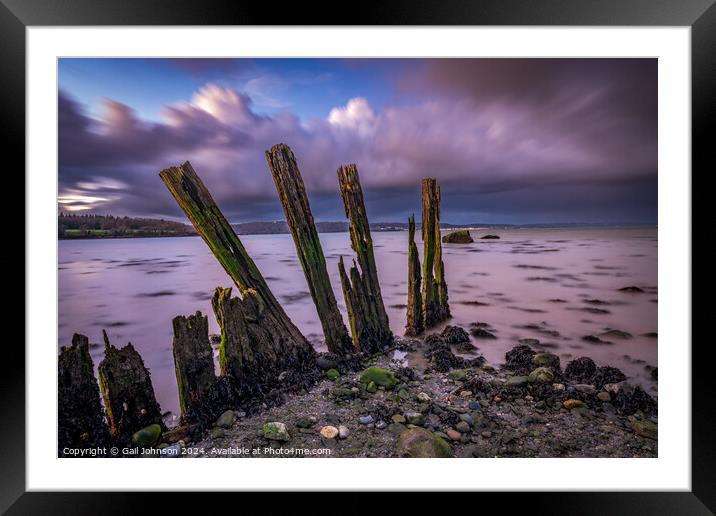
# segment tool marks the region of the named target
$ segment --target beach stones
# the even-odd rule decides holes
[[[334,381],[340,376],[340,373],[335,369],[331,368],[326,371],[326,376],[329,380]]]
[[[443,243],[458,244],[473,243],[474,241],[470,234],[469,230],[458,230],[445,235],[441,238]]]
[[[360,377],[361,381],[364,385],[369,385],[371,382],[378,386],[381,386],[388,389],[393,387],[398,383],[393,373],[387,369],[376,367],[369,367],[362,372]]]
[[[418,427],[413,427],[403,431],[398,439],[396,452],[399,457],[416,458],[449,458],[453,457],[453,451],[451,447],[445,440],[428,430]]]
[[[233,425],[235,418],[235,413],[231,410],[227,410],[218,418],[216,422],[216,426],[224,428],[229,428]]]
[[[268,422],[263,425],[262,433],[264,437],[270,440],[280,441],[284,442],[290,440],[290,436],[288,432],[284,423],[280,422]]]
[[[328,425],[322,427],[319,432],[321,436],[327,439],[335,439],[339,434],[339,429],[333,426]]]
[[[543,352],[545,353],[538,353],[532,357],[532,364],[539,366],[544,366],[556,368],[558,369],[560,365],[560,358],[556,355],[549,353]]]
[[[554,375],[550,369],[546,367],[540,367],[535,369],[528,375],[527,380],[530,383],[553,383]]]
[[[568,399],[563,402],[564,409],[565,408],[569,410],[577,408],[583,408],[587,406],[581,400],[573,399]]]
[[[528,376],[511,376],[506,379],[505,386],[508,387],[520,387],[524,385],[528,382]]]
[[[160,425],[156,424],[152,424],[139,430],[132,435],[131,440],[132,445],[139,447],[150,447],[155,445],[158,441],[162,432]]]
[[[657,424],[649,420],[631,420],[631,427],[637,435],[648,438],[653,440],[657,440],[658,434],[658,428]]]

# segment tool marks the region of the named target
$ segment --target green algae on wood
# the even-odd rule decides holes
[[[352,164],[338,168],[337,173],[346,215],[349,221],[349,229],[352,249],[356,252],[357,265],[355,259],[349,273],[346,272],[342,257],[339,262],[339,271],[354,345],[360,350],[369,354],[377,352],[392,344],[394,337],[391,331],[380,288],[369,225],[365,209],[363,194],[356,165]]]
[[[187,416],[191,403],[196,401],[211,385],[215,380],[213,354],[208,336],[208,318],[197,310],[196,314],[188,316],[178,316],[173,319],[173,340],[172,344],[180,407],[183,419]]]
[[[311,345],[289,318],[269,288],[263,276],[245,249],[242,243],[222,213],[209,192],[188,161],[182,165],[162,170],[159,175],[194,227],[223,267],[242,292],[251,290],[259,300],[263,310],[272,315],[272,331],[276,333],[277,338],[289,340],[293,345],[301,348],[306,355],[314,352]]]
[[[326,267],[326,261],[317,232],[301,174],[294,155],[290,148],[284,144],[277,144],[265,153],[266,157],[296,248],[322,327],[327,347],[330,352],[341,354],[349,354],[355,351],[339,310]]]
[[[422,292],[424,324],[427,329],[451,317],[448,301],[448,291],[445,279],[440,232],[440,189],[435,178],[424,178],[422,182],[422,236],[424,244],[423,281]]]
[[[421,334],[424,330],[422,301],[421,288],[421,280],[420,261],[417,247],[415,243],[415,220],[414,215],[409,218],[408,267],[408,290],[406,336],[416,336]]]
[[[262,399],[273,391],[310,386],[318,373],[315,363],[315,353],[312,347],[298,345],[279,330],[280,323],[275,314],[267,310],[262,298],[254,289],[244,290],[241,298],[231,296],[232,289],[218,287],[212,299],[212,306],[221,330],[221,340],[219,358],[221,374],[233,377],[237,381],[239,394],[247,401]]]
[[[105,357],[100,363],[98,369],[99,381],[109,424],[112,434],[121,441],[128,441],[136,431],[155,423],[159,424],[162,430],[166,429],[162,419],[160,407],[156,400],[149,370],[145,366],[140,354],[135,350],[131,343],[122,348],[117,348],[110,344],[107,334],[103,331],[105,346]]]
[[[99,386],[94,374],[93,362],[89,352],[88,338],[84,335],[73,334],[71,347],[62,346],[58,360],[58,450],[60,456],[65,456],[63,450],[67,448],[80,449],[94,448],[107,445],[109,439],[109,430],[104,418],[104,411],[101,404]]]

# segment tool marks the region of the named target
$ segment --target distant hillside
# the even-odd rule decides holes
[[[58,216],[58,239],[96,238],[122,238],[145,237],[187,236],[196,235],[195,230],[189,225],[177,222],[159,219],[124,217],[117,217],[110,215],[97,215],[62,213]]]

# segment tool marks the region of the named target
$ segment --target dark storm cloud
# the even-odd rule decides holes
[[[327,118],[302,121],[288,111],[270,116],[255,113],[250,97],[224,87],[207,83],[187,102],[166,106],[160,122],[142,121],[129,106],[107,99],[97,120],[89,118],[78,103],[60,91],[60,193],[63,206],[126,214],[176,216],[180,213],[156,174],[164,167],[190,160],[229,216],[239,220],[280,219],[281,212],[263,154],[273,143],[286,142],[295,150],[317,219],[343,219],[335,172],[340,163],[358,163],[371,216],[386,220],[401,220],[419,208],[419,178],[435,175],[443,185],[444,221],[467,222],[499,216],[543,223],[546,216],[562,221],[596,221],[601,220],[656,221],[657,123],[656,60],[481,59],[477,60],[428,60],[406,72],[404,65],[395,83],[412,101],[375,110],[368,100],[358,97],[332,110]],[[211,66],[200,61],[181,66]]]

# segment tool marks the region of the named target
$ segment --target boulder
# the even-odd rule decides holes
[[[551,370],[547,367],[539,367],[530,372],[527,378],[529,383],[549,383],[551,384],[554,378],[554,375]]]
[[[445,243],[457,244],[468,243],[473,243],[474,241],[471,236],[469,230],[459,230],[450,233],[442,237],[442,242]]]
[[[162,430],[159,424],[152,424],[139,430],[132,435],[131,440],[132,445],[135,446],[145,448],[154,446],[159,440],[162,434]]]

